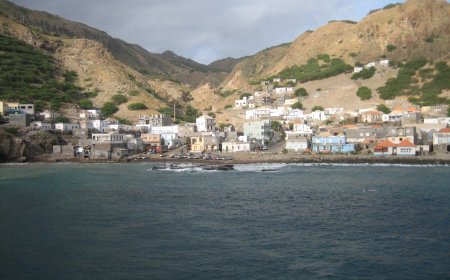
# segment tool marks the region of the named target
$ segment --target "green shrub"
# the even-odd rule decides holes
[[[303,109],[303,104],[300,102],[295,102],[292,106],[291,105],[292,109]]]
[[[367,68],[365,68],[361,71],[357,73],[354,73],[351,77],[351,79],[357,80],[360,79],[369,79],[373,77],[376,71],[376,68],[372,66],[373,67]]]
[[[147,106],[143,103],[133,103],[128,105],[128,109],[133,111],[138,110],[142,110],[147,109]]]
[[[119,105],[127,102],[128,100],[128,98],[122,94],[116,94],[112,96],[111,99],[114,104]]]
[[[311,109],[311,112],[318,111],[324,111],[324,108],[322,106],[316,105]]]
[[[136,90],[131,90],[128,94],[131,96],[136,96],[140,93]]]
[[[377,110],[386,114],[389,114],[391,111],[387,106],[383,104],[380,104],[376,106]]]
[[[322,54],[316,58],[312,58],[308,60],[307,64],[299,66],[293,66],[285,69],[280,72],[275,76],[283,79],[294,78],[300,82],[305,82],[315,80],[319,80],[338,75],[345,72],[351,71],[353,68],[342,60],[337,58],[330,59],[328,55]],[[319,66],[319,60],[324,61]]]
[[[395,50],[397,47],[395,45],[389,44],[386,46],[387,51],[391,52]]]
[[[107,117],[110,116],[111,116],[117,112],[118,110],[118,108],[114,103],[110,102],[105,102],[101,109],[102,114]]]
[[[224,109],[228,109],[234,107],[232,105],[228,104],[224,106]]]
[[[309,95],[305,88],[299,88],[295,91],[294,95],[295,93],[295,96],[300,97],[305,97]]]
[[[70,123],[70,119],[64,116],[58,116],[55,120],[56,123]]]
[[[87,99],[82,99],[84,100],[80,100],[78,104],[79,104],[80,108],[85,110],[92,109],[93,107],[93,105],[91,101]]]
[[[360,97],[361,100],[368,100],[372,98],[372,90],[367,87],[360,87],[356,93],[358,97]]]

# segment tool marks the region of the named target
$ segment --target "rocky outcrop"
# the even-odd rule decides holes
[[[0,162],[19,162],[39,160],[52,152],[54,145],[76,144],[76,140],[72,136],[53,133],[45,131],[27,130],[12,130],[14,134],[10,133],[3,129],[0,129]]]
[[[12,134],[7,132],[4,130],[0,129],[0,161],[7,162],[16,161],[23,158],[26,145],[24,140]]]

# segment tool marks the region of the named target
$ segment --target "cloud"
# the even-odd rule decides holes
[[[370,0],[324,0],[319,2],[303,0],[191,0],[131,0],[127,1],[117,0],[41,0],[37,1],[25,0],[12,0],[17,4],[34,9],[46,11],[74,21],[81,22],[107,32],[113,37],[117,37],[129,42],[138,44],[152,52],[161,52],[168,50],[203,63],[227,57],[239,57],[253,54],[268,47],[291,41],[308,29],[314,29],[333,19],[343,19],[360,20],[370,9],[379,8],[391,2],[391,0],[374,1]]]

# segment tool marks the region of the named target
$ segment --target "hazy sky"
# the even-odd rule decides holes
[[[16,4],[37,10],[42,10],[105,31],[111,35],[131,43],[136,43],[150,51],[159,53],[169,50],[202,63],[207,63],[226,57],[240,57],[253,54],[268,47],[291,41],[308,29],[313,30],[331,20],[344,19],[359,21],[372,9],[380,8],[392,2],[405,2],[401,0],[323,0],[319,1],[303,0],[144,0],[11,0]]]

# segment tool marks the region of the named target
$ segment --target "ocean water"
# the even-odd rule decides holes
[[[33,164],[0,166],[0,279],[450,279],[450,166],[343,165],[311,165],[279,164],[237,165],[235,171],[169,170],[151,171],[152,165],[147,163],[130,164]],[[266,173],[263,169],[275,170]]]

